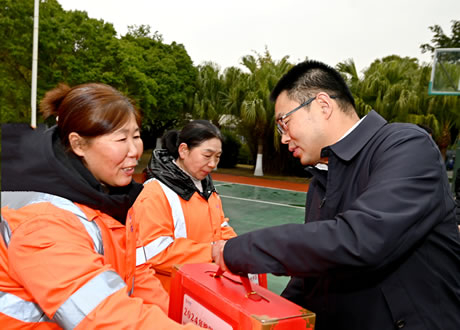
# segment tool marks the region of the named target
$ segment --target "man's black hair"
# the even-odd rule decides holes
[[[355,101],[344,79],[338,71],[328,65],[318,61],[311,60],[307,60],[296,65],[285,74],[278,82],[272,91],[270,97],[271,101],[275,102],[278,97],[283,91],[287,91],[288,95],[296,99],[300,102],[304,101],[308,98],[313,96],[317,93],[323,91],[329,94],[337,97],[337,101],[344,111],[348,108],[347,105],[350,104],[355,108]]]

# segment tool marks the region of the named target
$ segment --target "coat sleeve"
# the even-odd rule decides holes
[[[225,240],[227,240],[236,236],[237,236],[236,232],[234,230],[230,225],[229,220],[229,218],[225,217],[223,210],[223,206],[220,197],[217,193],[213,193],[215,194],[210,198],[215,198],[218,205],[217,209],[221,210],[220,211],[220,215],[219,216],[221,220],[221,235],[220,239]]]
[[[445,197],[451,195],[448,191],[447,179],[439,151],[433,141],[424,135],[406,130],[392,133],[374,152],[371,163],[369,180],[362,191],[345,211],[330,219],[300,224],[289,224],[267,228],[241,235],[228,241],[224,249],[224,260],[229,269],[236,273],[273,273],[305,277],[317,275],[336,270],[346,270],[352,272],[358,272],[364,269],[378,269],[401,258],[417,245],[436,225],[454,213],[453,201]]]
[[[169,300],[169,296],[160,281],[155,275],[155,271],[147,264],[136,267],[135,276],[134,289],[131,296],[141,298],[145,304],[150,304],[154,305],[159,306],[164,313],[168,313]]]
[[[211,246],[211,242],[198,242],[192,239],[181,237],[175,239],[175,230],[172,215],[171,208],[160,186],[156,182],[152,182],[146,185],[133,206],[134,212],[136,219],[139,223],[140,237],[141,242],[148,253],[145,259],[154,267],[157,272],[166,275],[171,274],[172,268],[175,264],[212,262]]]
[[[8,249],[9,271],[11,277],[23,286],[49,318],[53,318],[60,325],[65,328],[90,329],[129,328],[145,328],[172,329],[195,328],[191,326],[184,327],[169,319],[163,310],[156,305],[144,303],[142,299],[129,297],[126,284],[110,265],[104,265],[103,256],[94,251],[92,241],[78,220],[73,219],[74,215],[66,211],[57,210],[43,204],[45,209],[35,206],[36,216],[14,230]]]
[[[229,225],[227,226],[223,226],[221,229],[221,239],[223,240],[227,240],[229,239],[237,236],[235,232],[231,226]],[[228,223],[228,218],[223,218],[227,221],[224,221]]]

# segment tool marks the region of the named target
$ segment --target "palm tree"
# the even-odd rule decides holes
[[[338,64],[337,68],[346,78],[356,99],[358,113],[362,115],[367,113],[370,108],[374,109],[390,122],[409,122],[426,125],[432,128],[434,137],[443,155],[452,141],[450,134],[452,128],[460,124],[460,111],[458,97],[454,96],[428,96],[427,89],[432,67],[425,65],[420,66],[415,58],[401,57],[393,55],[375,61],[365,70],[362,80],[357,76],[353,61],[351,60]]]
[[[437,95],[428,97],[427,108],[428,114],[433,114],[436,118],[438,122],[438,133],[435,139],[444,158],[445,158],[447,148],[452,144],[451,131],[453,127],[460,127],[460,104],[458,96],[440,96]]]
[[[222,77],[223,90],[222,95],[222,100],[223,104],[224,114],[228,114],[236,125],[234,125],[238,127],[241,122],[241,107],[245,98],[247,90],[248,74],[244,72],[240,69],[235,67],[230,67],[225,69]]]
[[[336,68],[344,77],[353,95],[355,100],[356,110],[359,116],[361,117],[365,115],[372,110],[372,106],[362,99],[361,96],[362,81],[359,76],[353,59],[349,59],[337,64]]]
[[[220,74],[220,69],[218,65],[212,62],[207,62],[202,65],[198,66],[197,89],[194,97],[193,106],[192,117],[196,118],[207,119],[214,123],[215,125],[219,126],[219,119],[224,111],[223,104],[223,87],[222,78]]]
[[[241,105],[241,116],[242,124],[245,128],[250,141],[254,141],[257,148],[257,154],[254,176],[263,176],[263,159],[264,143],[274,140],[267,138],[275,135],[274,123],[272,119],[274,116],[274,105],[269,98],[271,91],[274,87],[282,75],[292,66],[287,60],[288,56],[275,63],[272,59],[270,54],[267,49],[263,55],[258,54],[258,58],[251,55],[243,56],[242,63],[250,72],[246,84],[247,91],[244,99]]]

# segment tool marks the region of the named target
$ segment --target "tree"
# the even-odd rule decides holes
[[[136,100],[143,113],[143,136],[147,147],[152,146],[153,142],[167,130],[176,126],[181,122],[191,107],[190,100],[195,91],[195,84],[197,71],[183,45],[174,42],[169,45],[162,42],[162,36],[157,32],[151,34],[149,26],[143,25],[139,27],[135,26],[130,27],[128,33],[119,40],[121,48],[112,50],[115,55],[111,58],[115,61],[107,66],[118,68],[113,77],[121,78],[121,87],[125,92]]]
[[[413,113],[419,111],[418,96],[414,88],[420,78],[418,71],[419,67],[417,59],[405,57],[403,58],[395,55],[391,55],[379,60],[375,60],[371,65],[364,73],[364,77],[360,85],[360,96],[365,103],[370,105],[385,118],[390,122],[399,121],[403,122],[407,120],[408,113]]]
[[[220,68],[216,63],[210,62],[206,62],[198,66],[198,71],[196,83],[196,91],[194,96],[192,116],[195,118],[205,119],[209,120],[219,127],[219,121],[221,117],[225,112],[223,104],[224,93],[224,89],[222,77],[220,73]]]
[[[105,48],[110,44],[116,33],[112,25],[102,21],[88,18],[86,12],[76,11],[64,11],[56,0],[40,1],[39,42],[37,92],[37,100],[40,100],[44,93],[61,82],[72,84],[91,81],[96,81],[100,74],[99,64],[105,55]],[[0,19],[0,81],[2,112],[2,121],[27,122],[30,115],[30,97],[32,54],[33,13],[33,1],[23,1],[1,0],[0,5],[2,9]]]
[[[231,67],[226,69],[225,68],[222,78],[223,82],[223,106],[227,113],[236,118],[240,118],[240,110],[245,98],[248,86],[247,87],[249,76],[249,74],[244,72],[240,69],[236,67]]]
[[[350,89],[353,95],[355,100],[356,110],[359,116],[361,117],[365,115],[372,110],[372,106],[364,101],[361,97],[362,81],[359,76],[353,59],[349,59],[343,62],[339,62],[336,66],[337,71],[341,73]]]
[[[149,26],[131,27],[125,36],[118,38],[112,25],[101,20],[89,18],[85,11],[64,11],[56,0],[45,0],[40,2],[38,75],[37,101],[41,99],[45,92],[63,82],[72,86],[77,84],[91,82],[102,82],[113,86],[135,100],[144,115],[143,132],[148,146],[152,136],[158,136],[178,122],[190,108],[190,100],[195,90],[196,70],[183,45],[174,42],[169,45],[164,43],[161,35],[157,32],[151,34]],[[2,109],[2,121],[15,122],[28,122],[30,115],[30,89],[31,83],[33,16],[33,1],[0,0],[0,56],[0,101]],[[38,116],[39,122],[44,120]]]
[[[433,25],[428,28],[435,34],[431,40],[432,44],[425,43],[420,46],[422,53],[429,52],[433,53],[436,48],[460,48],[460,20],[452,20],[452,33],[450,37],[445,34],[442,29],[439,25]]]
[[[420,66],[415,58],[402,57],[391,55],[374,61],[369,68],[365,70],[362,79],[357,79],[351,62],[339,63],[338,68],[346,77],[356,100],[358,113],[361,116],[367,113],[370,108],[374,109],[390,122],[409,122],[427,125],[433,129],[433,137],[436,141],[443,155],[451,142],[450,130],[458,124],[460,111],[457,97],[447,96],[429,96],[427,92],[428,82],[430,78],[431,68],[427,65]]]
[[[458,96],[433,96],[428,100],[429,107],[429,111],[433,112],[440,123],[440,133],[437,140],[444,157],[447,147],[452,143],[451,138],[453,128],[458,135],[460,124],[460,104]],[[430,26],[429,28],[434,34],[430,44],[427,43],[420,46],[422,53],[429,52],[433,54],[436,48],[460,48],[460,20],[452,20],[451,32],[451,36],[447,36],[439,25]]]
[[[257,58],[251,55],[243,57],[242,63],[250,72],[247,81],[247,89],[246,96],[241,105],[241,116],[242,124],[246,129],[248,141],[257,146],[257,155],[254,175],[263,176],[264,162],[263,164],[264,146],[268,143],[272,144],[275,140],[274,109],[274,105],[269,98],[271,92],[282,75],[288,71],[292,66],[288,61],[288,55],[277,62],[272,59],[268,50],[266,49],[265,53]]]

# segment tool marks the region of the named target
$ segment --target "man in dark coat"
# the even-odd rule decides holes
[[[282,296],[316,313],[317,317],[316,329],[381,330],[405,328],[413,330],[460,329],[460,237],[455,215],[455,203],[451,195],[443,160],[437,147],[427,132],[415,125],[399,123],[390,124],[373,110],[359,120],[351,93],[339,73],[325,64],[308,60],[293,67],[278,83],[272,92],[277,125],[282,141],[302,164],[310,166],[309,170],[313,176],[307,196],[305,224],[287,224],[251,232],[214,245],[213,252],[214,260],[223,268],[235,273],[273,273],[292,277]]]

